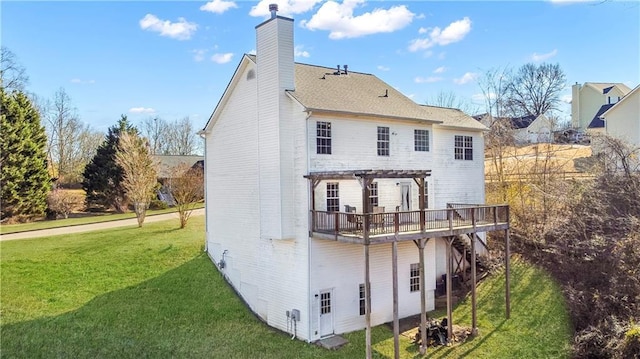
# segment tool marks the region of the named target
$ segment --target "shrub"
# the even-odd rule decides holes
[[[150,201],[149,208],[151,210],[158,210],[167,209],[168,207],[167,203],[158,199],[153,199]]]
[[[47,198],[48,209],[54,219],[59,215],[61,215],[67,219],[70,213],[81,208],[84,198],[79,194],[61,189],[55,189],[50,192]]]

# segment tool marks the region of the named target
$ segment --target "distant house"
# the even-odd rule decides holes
[[[605,133],[610,136],[620,139],[636,147],[640,147],[640,85],[637,86],[619,101],[612,105],[607,107],[605,111],[599,115],[599,121],[601,121]]]
[[[502,121],[507,123],[509,128],[513,129],[513,139],[516,144],[539,143],[551,142],[553,138],[552,133],[552,124],[548,117],[544,115],[537,116],[531,115],[520,117],[502,117],[495,119],[486,114],[480,114],[473,117],[489,128],[494,121]]]
[[[346,66],[333,68],[294,62],[293,19],[277,16],[273,5],[271,18],[256,26],[257,55],[244,54],[202,133],[205,137],[206,213],[206,251],[219,270],[249,306],[266,323],[308,341],[357,330],[434,309],[437,284],[454,265],[445,261],[455,238],[463,237],[480,248],[484,243],[484,231],[508,229],[508,206],[480,206],[484,201],[484,133],[487,128],[459,110],[419,105],[374,75],[354,71]],[[468,250],[452,254],[463,262]],[[394,313],[394,290],[398,305]]]
[[[604,124],[599,117],[632,90],[623,83],[608,83],[586,82],[583,86],[577,83],[572,86],[571,119],[573,128],[583,132],[600,133],[604,132]]]
[[[204,163],[204,156],[199,156],[189,155],[185,156],[177,155],[152,155],[153,159],[158,162],[158,182],[160,182],[162,186],[157,190],[158,198],[159,199],[167,204],[167,205],[172,206],[176,204],[175,200],[169,189],[171,185],[171,180],[176,177],[175,168],[185,165],[190,167],[203,169]]]

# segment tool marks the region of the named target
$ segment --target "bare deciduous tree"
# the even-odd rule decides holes
[[[560,101],[559,94],[565,88],[566,77],[559,64],[549,64],[545,63],[538,65],[529,63],[522,66],[512,78],[507,88],[509,101],[509,105],[519,116],[530,115],[538,116],[556,109]]]
[[[158,117],[144,119],[141,126],[143,135],[149,140],[150,150],[152,154],[161,155],[193,155],[200,152],[201,148],[200,140],[197,136],[191,120],[187,117],[172,122],[168,122]]]
[[[19,65],[17,58],[14,53],[7,48],[3,46],[0,49],[0,86],[4,88],[6,92],[19,91],[24,91],[25,86],[29,83],[29,79],[25,69],[20,63]]]
[[[141,129],[142,135],[148,139],[151,154],[158,155],[168,152],[167,148],[168,144],[167,132],[169,127],[167,122],[161,118],[156,116],[157,117],[150,117],[142,121]]]
[[[151,198],[154,196],[157,185],[157,165],[150,156],[148,145],[143,139],[134,134],[123,132],[120,137],[116,154],[116,163],[122,167],[124,174],[122,184],[125,190],[126,195],[133,204],[138,222],[138,226],[142,227]]]
[[[455,92],[451,91],[440,91],[434,96],[425,102],[427,105],[450,108],[454,108],[459,109],[464,112],[468,114],[473,114],[477,112],[477,108],[471,103],[458,96]]]
[[[176,202],[176,207],[178,211],[180,219],[180,228],[184,228],[197,202],[203,199],[204,195],[204,169],[200,167],[191,167],[185,164],[182,164],[172,169],[171,173],[175,173],[175,177],[171,179],[169,187]]]
[[[49,140],[48,149],[54,176],[58,178],[59,183],[71,183],[80,181],[82,172],[86,164],[91,159],[103,136],[91,130],[89,126],[82,123],[79,118],[69,96],[64,89],[60,88],[55,94],[52,102],[43,102],[41,111],[46,111],[48,139]],[[48,104],[49,110],[45,109]]]

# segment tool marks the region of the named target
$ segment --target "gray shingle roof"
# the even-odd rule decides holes
[[[615,104],[605,104],[600,108],[588,126],[588,128],[604,128],[605,126],[604,120],[601,117],[602,113],[603,114]]]
[[[458,109],[419,105],[382,80],[371,74],[350,71],[346,74],[335,75],[338,69],[305,64],[295,63],[295,90],[288,92],[292,97],[308,110],[320,112],[331,112],[389,118],[417,120],[434,123],[444,126],[486,131],[486,127]],[[256,56],[249,56],[254,62]]]

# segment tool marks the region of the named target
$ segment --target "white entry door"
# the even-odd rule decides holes
[[[401,211],[410,211],[411,207],[411,184],[407,183],[402,183],[401,186]]]
[[[320,292],[319,297],[320,303],[319,307],[320,313],[319,312],[320,320],[320,336],[325,337],[334,334],[333,321],[333,309],[332,290],[326,290]]]

